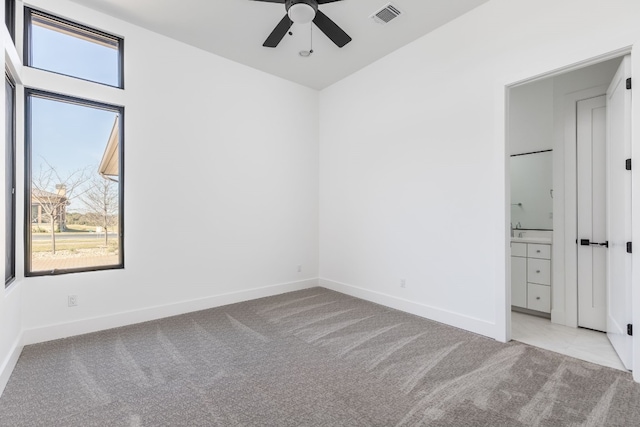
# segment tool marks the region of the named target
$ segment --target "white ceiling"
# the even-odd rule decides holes
[[[229,59],[315,89],[322,89],[334,83],[489,0],[392,0],[393,4],[402,11],[402,15],[384,25],[376,23],[369,16],[387,4],[388,0],[345,0],[319,5],[320,9],[354,39],[341,49],[334,44],[315,26],[294,24],[291,29],[293,36],[287,35],[276,48],[266,48],[261,45],[285,14],[284,4],[245,0],[71,0],[78,3]],[[312,31],[314,54],[307,58],[301,57],[297,52],[309,49]]]

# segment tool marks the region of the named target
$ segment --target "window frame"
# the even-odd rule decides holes
[[[115,88],[124,89],[124,38],[96,29],[83,24],[60,17],[40,10],[25,6],[24,9],[24,27],[23,50],[24,65],[36,69],[102,85]],[[118,42],[118,84],[114,85],[97,81],[60,72],[41,68],[32,65],[32,27],[33,25],[32,20],[34,14],[57,22],[62,25],[74,27],[84,32],[92,33],[98,37],[112,39]]]
[[[5,166],[9,166],[11,172],[10,177],[10,182],[12,190],[11,194],[5,194],[5,216],[8,210],[10,210],[11,225],[9,230],[5,230],[5,240],[9,241],[10,254],[9,252],[10,265],[9,276],[5,270],[5,288],[9,287],[16,278],[16,230],[17,226],[16,221],[16,122],[16,85],[9,73],[5,71],[5,95],[6,93],[7,85],[12,88],[11,105],[9,109],[7,103],[9,98],[5,99],[5,118],[10,111],[10,120],[5,120],[5,153],[9,147],[10,154],[9,159],[5,159]],[[9,124],[11,126],[9,140],[6,139]],[[10,208],[11,209],[7,209],[7,203],[10,203]],[[7,222],[5,217],[5,226]]]
[[[124,164],[124,119],[125,107],[76,97],[45,90],[25,87],[24,92],[25,108],[24,112],[25,116],[25,184],[24,219],[25,223],[24,234],[25,247],[24,254],[24,261],[25,277],[45,276],[85,272],[124,269],[125,250],[124,245],[124,179],[125,175]],[[81,106],[112,111],[119,114],[119,125],[118,134],[119,142],[118,153],[119,157],[118,162],[119,167],[118,186],[119,195],[118,200],[119,217],[118,221],[119,263],[114,265],[85,267],[68,269],[56,269],[49,271],[31,271],[31,264],[32,247],[31,238],[31,195],[32,187],[31,183],[32,177],[32,127],[31,104],[33,97],[74,104]]]

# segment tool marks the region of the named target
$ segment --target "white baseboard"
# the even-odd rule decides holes
[[[19,336],[14,343],[11,350],[9,354],[5,359],[0,366],[0,397],[2,394],[16,365],[23,348],[21,344],[21,337]]]
[[[145,308],[138,310],[62,323],[24,330],[22,337],[22,344],[27,345],[99,331],[158,319],[255,299],[318,286],[318,278],[261,287],[241,291],[159,306]]]
[[[372,302],[442,323],[482,335],[495,339],[499,336],[496,324],[483,320],[444,310],[416,302],[346,284],[325,279],[318,279],[319,286]]]

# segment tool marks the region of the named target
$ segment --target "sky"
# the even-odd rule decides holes
[[[32,40],[31,65],[35,67],[115,86],[118,86],[118,50],[76,37],[58,32],[38,25],[32,25]]]
[[[32,175],[36,177],[41,166],[47,163],[56,168],[59,174],[64,178],[74,171],[90,166],[94,168],[91,173],[96,173],[116,117],[116,112],[37,97],[33,96],[31,106],[32,128],[31,126],[32,168]],[[34,25],[32,33],[33,40],[32,63],[34,67],[69,75],[106,84],[117,85],[118,73],[117,57],[118,51],[104,46]],[[68,211],[80,209],[82,203],[72,202]]]

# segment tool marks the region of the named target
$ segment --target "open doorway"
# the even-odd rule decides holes
[[[617,338],[607,338],[607,334],[613,336],[608,306],[616,297],[605,286],[612,281],[610,264],[618,262],[620,244],[610,245],[611,235],[617,232],[611,228],[612,205],[617,201],[611,197],[616,191],[611,188],[611,158],[620,154],[611,151],[609,117],[607,111],[609,90],[629,59],[620,56],[534,80],[509,88],[508,99],[508,139],[510,182],[511,193],[509,197],[511,232],[510,282],[512,339],[618,369],[628,369],[630,362],[618,356],[621,350],[611,345]],[[615,196],[630,199],[630,193]]]

